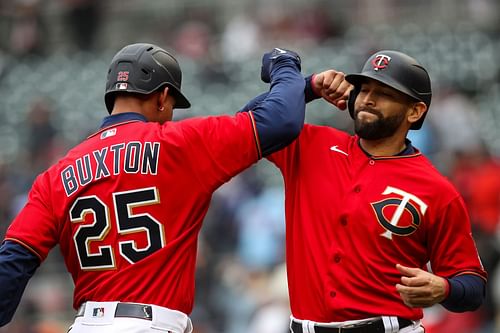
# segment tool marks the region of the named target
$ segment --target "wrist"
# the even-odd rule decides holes
[[[450,293],[451,287],[448,279],[444,278],[443,277],[444,281],[444,288],[445,288],[444,292],[444,296],[443,300],[446,300],[448,297]]]
[[[305,78],[305,91],[304,89],[305,95],[305,99],[306,103],[308,103],[321,97],[313,86],[314,86],[314,78],[316,74],[312,74],[314,75],[310,75]]]
[[[317,86],[315,81],[317,74],[315,73],[311,75],[311,87],[312,91],[317,97],[321,97],[321,93]]]

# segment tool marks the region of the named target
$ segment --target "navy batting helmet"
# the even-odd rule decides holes
[[[429,109],[432,95],[430,78],[426,69],[413,58],[401,52],[389,50],[384,50],[375,53],[369,57],[360,73],[346,75],[346,80],[355,86],[349,98],[348,107],[351,117],[354,117],[354,102],[358,94],[362,82],[368,78],[375,80],[395,89],[409,96],[418,101],[424,102]],[[426,111],[419,120],[411,126],[411,129],[420,129],[427,113]]]
[[[167,85],[173,93],[175,100],[174,108],[188,108],[192,105],[181,92],[181,85],[182,75],[180,67],[176,59],[169,53],[156,45],[144,43],[138,43],[126,46],[117,53],[112,60],[108,71],[107,78],[105,96],[105,101],[106,107],[109,113],[112,111],[116,93],[123,92],[143,94],[150,94]]]

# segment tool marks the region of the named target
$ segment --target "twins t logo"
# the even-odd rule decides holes
[[[380,235],[392,240],[392,233],[401,236],[407,236],[416,231],[420,224],[422,218],[426,211],[428,206],[424,202],[414,195],[393,187],[388,186],[382,194],[385,195],[395,194],[399,197],[391,197],[372,204],[379,222],[386,230],[386,231]],[[411,217],[411,222],[404,226],[398,226],[398,224],[402,218],[405,212],[409,213]],[[395,208],[391,218],[386,216],[390,207]]]
[[[391,59],[392,58],[388,56],[383,54],[377,54],[376,57],[372,59],[371,63],[375,71],[386,68],[388,66]]]

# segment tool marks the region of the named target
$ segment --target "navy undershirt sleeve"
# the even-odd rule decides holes
[[[313,90],[311,84],[312,75],[311,75],[309,76],[308,76],[304,79],[305,83],[305,87],[304,91],[305,97],[305,102],[308,103],[314,100],[321,98],[321,96],[316,95],[316,94]],[[257,96],[248,102],[245,106],[240,109],[240,112],[252,110],[264,100],[268,94],[268,91]]]
[[[450,286],[450,292],[446,300],[441,303],[441,305],[450,311],[455,312],[473,311],[479,308],[482,304],[484,300],[486,291],[486,281],[477,275],[469,274],[465,274],[457,276],[448,279]]]
[[[305,77],[305,89],[304,91],[305,95],[305,99],[306,103],[308,103],[314,100],[321,98],[321,96],[318,96],[314,91],[312,88],[312,79],[313,75],[312,75]]]
[[[28,282],[33,275],[40,264],[40,260],[37,256],[20,244],[6,240],[0,247],[0,327],[5,325],[10,322],[18,306]]]
[[[297,64],[291,59],[283,58],[275,63],[271,72],[271,86],[269,92],[259,95],[248,103],[241,111],[251,110],[254,117],[262,151],[262,155],[266,156],[283,148],[290,143],[299,135],[304,123],[305,113],[305,101],[304,90],[305,82],[300,72],[297,68]]]
[[[264,92],[266,93],[263,93],[250,100],[245,106],[241,108],[239,112],[243,112],[248,111],[255,109],[258,105],[260,105],[267,96],[269,92]]]

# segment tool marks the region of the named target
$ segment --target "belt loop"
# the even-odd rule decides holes
[[[384,325],[385,333],[397,333],[399,330],[399,325],[398,318],[395,316],[382,316],[383,323]]]
[[[308,324],[308,320],[302,320],[301,324],[302,326],[302,333],[310,333],[309,330]]]
[[[315,326],[314,322],[310,322],[309,320],[309,329],[310,333],[315,333]]]
[[[315,333],[314,322],[312,322],[308,320],[303,320],[302,323],[302,327],[303,333]]]

